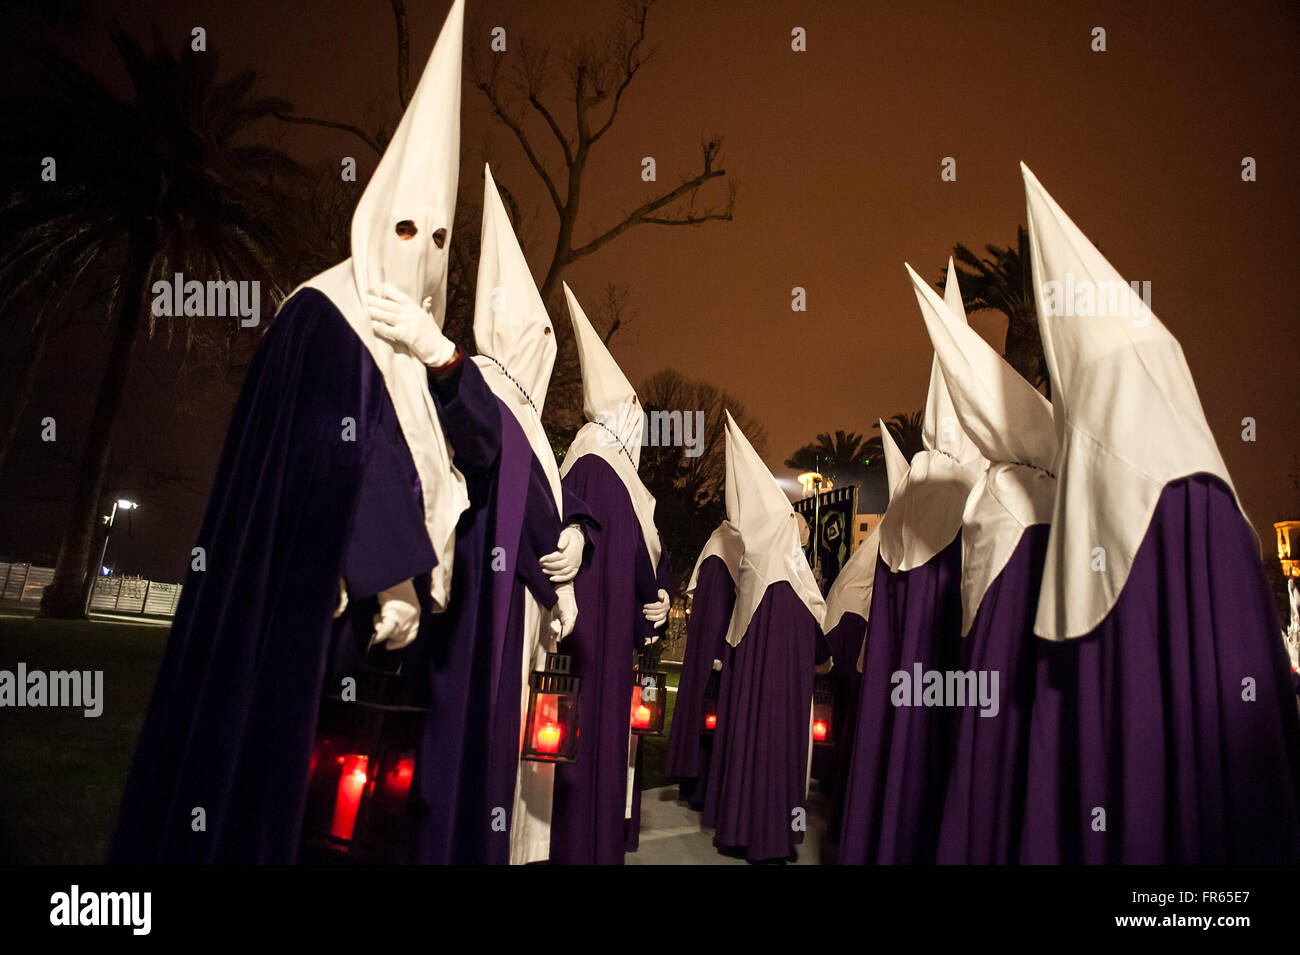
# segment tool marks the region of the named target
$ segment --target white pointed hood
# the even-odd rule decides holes
[[[740,558],[743,552],[743,544],[739,533],[729,521],[724,519],[713,532],[699,555],[686,589],[687,597],[693,596],[697,587],[701,567],[708,558],[714,556],[718,557],[724,562],[734,585],[738,578]]]
[[[474,359],[490,388],[515,415],[546,474],[558,508],[563,509],[559,469],[541,418],[557,350],[552,324],[488,167],[485,165],[483,211],[474,318],[475,343],[479,354]]]
[[[865,620],[869,620],[870,606],[879,553],[879,524],[877,524],[844,564],[828,591],[826,597],[826,609],[823,624],[824,631],[828,633],[838,624],[845,613],[855,613]]]
[[[573,323],[583,382],[584,414],[588,421],[601,426],[606,432],[606,442],[614,447],[621,447],[635,467],[639,467],[639,459],[644,423],[642,407],[634,389],[588,319],[567,283],[562,283]]]
[[[460,116],[464,2],[455,0],[442,31],[409,104],[355,210],[351,225],[351,248],[354,277],[361,297],[385,283],[395,285],[418,303],[432,297],[430,310],[441,328],[445,317],[446,290],[459,167]],[[409,223],[416,229],[412,236],[408,225],[399,234],[398,223]],[[436,241],[439,230],[445,230],[441,245]]]
[[[907,475],[892,492],[890,505],[880,524],[880,554],[893,573],[907,571],[923,565],[950,544],[961,529],[963,508],[971,487],[986,462],[961,427],[936,354],[933,361],[923,423],[922,441],[924,449],[913,456]],[[955,277],[951,271],[944,292],[964,325],[965,315]]]
[[[922,443],[927,450],[945,452],[973,471],[979,471],[985,464],[984,458],[961,426],[961,422],[956,413],[948,386],[942,371],[937,352],[932,362],[930,383],[923,420]],[[967,320],[957,280],[954,263],[950,256],[944,292],[944,302],[953,315],[965,326]]]
[[[1051,472],[1057,447],[1051,407],[1047,400],[1002,359],[966,322],[958,319],[923,279],[909,265],[908,270],[961,427],[991,465],[979,476],[964,508],[962,535],[963,636],[970,630],[984,594],[1005,567],[1028,526],[1049,522],[1057,484]],[[955,281],[950,260],[949,282]]]
[[[734,647],[740,643],[764,595],[773,584],[787,581],[821,626],[825,611],[825,604],[799,540],[798,517],[785,494],[728,412],[726,416],[726,507],[728,519],[740,534],[743,544],[736,601],[727,636],[728,643]]]
[[[826,612],[823,628],[827,634],[837,625],[846,612],[855,613],[869,621],[870,605],[879,554],[879,536],[880,526],[878,522],[845,563],[826,594]],[[908,472],[909,465],[883,420],[878,419],[882,440],[890,501]]]
[[[1206,420],[1181,347],[1156,316],[1022,164],[1026,191],[1031,258],[1040,331],[1052,382],[1052,400],[1060,449],[1057,467],[1059,486],[1035,628],[1037,635],[1058,640],[1082,636],[1096,628],[1111,611],[1123,587],[1165,484],[1194,473],[1208,473],[1233,486]],[[1105,570],[1100,568],[1097,547],[1104,554]]]
[[[577,460],[587,454],[597,454],[609,463],[627,488],[653,565],[657,567],[661,551],[661,543],[654,522],[654,499],[637,474],[644,421],[640,403],[634,390],[588,319],[567,283],[563,283],[564,290],[576,340],[583,382],[584,412],[588,422],[578,431],[561,465],[560,472],[564,476]]]
[[[882,445],[886,470],[888,497],[892,500],[897,489],[905,477],[910,467],[904,455],[882,419],[877,419],[882,437]]]
[[[323,292],[342,313],[373,358],[382,374],[421,483],[426,528],[439,563],[432,573],[431,589],[434,606],[445,609],[453,567],[455,526],[468,501],[464,478],[455,468],[428,388],[426,367],[403,347],[395,347],[373,336],[363,296],[388,282],[428,308],[441,326],[444,315],[448,264],[459,167],[459,132],[461,53],[463,44],[463,0],[455,0],[422,77],[399,124],[357,206],[351,224],[351,258],[304,283]],[[433,238],[439,229],[444,230],[441,249]]]

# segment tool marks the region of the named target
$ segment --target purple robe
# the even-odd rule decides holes
[[[507,864],[510,858],[509,825],[513,809],[519,747],[524,588],[549,610],[556,602],[555,590],[538,564],[540,557],[554,550],[562,526],[550,486],[516,418],[495,396],[472,361],[464,360],[447,374],[430,374],[430,384],[456,465],[466,478],[471,505],[458,522],[450,597],[446,612],[426,618],[411,661],[426,681],[429,712],[411,789],[417,829],[412,847],[413,860],[425,864]]]
[[[831,750],[829,759],[832,797],[828,834],[833,842],[838,842],[843,808],[856,735],[861,679],[857,664],[867,627],[867,621],[857,613],[845,612],[825,638],[835,662],[830,677],[836,693],[832,714],[832,747],[814,747],[814,776],[817,772],[817,750]]]
[[[437,563],[424,526],[420,483],[380,371],[339,310],[319,291],[304,288],[283,305],[253,360],[237,401],[197,543],[205,550],[206,569],[188,573],[126,788],[108,860],[118,863],[230,862],[290,863],[298,856],[311,755],[326,672],[357,657],[353,641],[377,608],[376,593],[412,577],[427,596],[428,574]],[[335,621],[341,576],[351,597],[348,615]],[[193,810],[205,810],[206,829],[195,832]],[[344,418],[355,420],[355,441],[345,436]]]
[[[622,864],[628,835],[626,816],[628,745],[635,654],[654,631],[643,615],[643,605],[657,600],[659,585],[628,492],[612,467],[596,454],[582,456],[562,479],[565,489],[583,500],[598,526],[589,528],[583,566],[574,582],[579,614],[575,629],[560,645],[560,650],[572,655],[572,672],[581,677],[578,761],[556,765],[551,827],[551,862],[558,864]]]
[[[803,839],[804,828],[795,824],[804,809],[814,666],[819,633],[816,620],[787,581],[770,585],[723,672],[714,745],[714,761],[708,777],[702,824],[715,829],[714,844],[722,849],[743,850],[750,861],[789,859]]]
[[[995,716],[981,715],[979,706],[968,706],[957,711],[953,751],[936,860],[946,864],[1005,864],[1018,862],[1026,792],[1029,731],[1036,675],[1035,664],[1041,640],[1034,635],[1033,628],[1050,528],[1041,523],[1026,529],[1002,571],[986,590],[963,646],[962,669],[999,675],[998,711]]]
[[[957,669],[960,662],[962,613],[960,589],[961,535],[921,567],[894,574],[883,560],[878,564],[868,625],[855,739],[841,822],[839,862],[849,864],[880,863],[926,863],[933,862],[946,781],[954,708],[943,706],[895,706],[890,699],[895,690],[894,673],[901,670],[911,677],[917,664],[924,671]]]
[[[625,852],[636,852],[639,847],[639,834],[641,814],[643,768],[645,747],[639,739],[636,744],[636,754],[634,759],[630,813],[625,820]],[[657,572],[657,588],[671,594],[672,584],[669,555],[667,551],[662,550]],[[664,626],[655,631],[651,625],[650,634],[662,637],[666,631],[667,621],[665,620]],[[630,722],[630,698],[629,700],[629,724]]]
[[[1300,719],[1276,616],[1254,536],[1225,484],[1211,476],[1197,475],[1166,484],[1120,597],[1100,626],[1086,637],[1059,642],[1039,641],[1028,751],[1021,861],[1032,863],[1293,863],[1300,860]],[[1105,811],[1105,831],[1096,828],[1097,808]],[[1253,700],[1243,699],[1245,683],[1253,683]]]
[[[685,655],[674,705],[673,718],[664,766],[664,775],[680,778],[679,796],[697,810],[703,808],[714,735],[704,733],[704,694],[715,660],[724,660],[725,639],[736,595],[734,582],[721,556],[711,555],[700,566],[688,627]]]

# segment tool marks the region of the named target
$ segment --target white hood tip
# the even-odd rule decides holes
[[[432,298],[430,311],[441,327],[444,320],[448,269],[459,172],[461,84],[464,0],[455,0],[424,70],[401,119],[353,214],[350,237],[354,278],[361,298],[384,283],[395,285],[418,303]]]
[[[992,462],[1022,463],[1048,470],[1053,469],[1057,446],[1051,404],[1000,357],[949,303],[947,293],[957,285],[951,258],[948,283],[943,300],[910,265],[906,266],[960,428],[983,457]]]
[[[1101,624],[1120,596],[1165,484],[1193,474],[1206,472],[1232,485],[1206,419],[1181,347],[1134,288],[1127,283],[1022,163],[1034,288],[1041,335],[1051,377],[1055,424],[1060,440],[1057,496],[1035,627],[1037,635],[1057,641],[1084,636]],[[1105,571],[1092,569],[1098,548],[1105,554]]]
[[[800,544],[795,512],[784,492],[730,414],[726,411],[726,506],[728,520],[739,534],[743,545],[736,602],[727,637],[731,646],[739,645],[764,595],[774,583],[788,582],[820,626],[825,612],[825,603]]]
[[[937,353],[932,363],[930,380],[923,420],[923,445],[927,451],[944,453],[975,473],[981,470],[985,463],[981,454],[961,427]],[[960,316],[960,322],[965,325],[966,320],[953,264],[950,258],[948,277],[945,286],[945,297],[950,300],[950,307],[955,308],[954,317]]]
[[[480,356],[493,360],[522,395],[511,396],[515,401],[524,396],[541,416],[558,348],[553,327],[488,166],[484,166],[483,212],[474,319],[475,343]]]
[[[878,419],[878,425],[881,432],[889,498],[892,500],[897,489],[901,484],[906,476],[910,467],[909,463],[882,419]]]
[[[641,405],[634,389],[594,328],[567,283],[562,283],[575,335],[583,385],[584,414],[588,421],[605,427],[628,455],[634,467],[638,466],[644,421]]]

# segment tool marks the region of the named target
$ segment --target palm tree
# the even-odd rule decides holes
[[[40,339],[65,296],[102,290],[109,335],[106,369],[98,387],[53,580],[43,596],[42,614],[55,617],[81,617],[98,527],[113,431],[130,377],[132,351],[142,331],[152,334],[158,322],[150,309],[152,281],[179,272],[206,280],[260,280],[273,305],[284,293],[275,276],[282,274],[283,228],[276,207],[277,178],[297,169],[284,154],[268,146],[237,142],[252,124],[290,108],[282,101],[252,96],[256,75],[246,70],[218,83],[216,55],[209,53],[172,54],[156,32],[151,52],[119,29],[112,39],[131,86],[125,99],[61,54],[45,53],[41,62],[43,96],[12,105],[0,161],[20,172],[0,214],[0,233],[7,236],[7,249],[0,261],[1,308],[11,334],[26,320],[28,333]],[[48,306],[25,317],[12,314],[15,300],[52,291]],[[186,345],[213,332],[203,320],[183,319],[176,324]],[[55,158],[57,175],[53,182],[40,179],[43,155]],[[15,419],[22,407],[7,409]]]
[[[923,421],[923,412],[917,411],[912,413],[898,413],[886,420],[885,425],[906,459],[910,461],[913,456],[923,449],[922,435]],[[876,435],[869,438],[863,446],[863,456],[869,466],[884,465],[882,436]],[[879,429],[878,423],[874,428]]]
[[[962,243],[956,243],[953,253],[964,304],[968,311],[993,310],[1004,314],[1008,321],[1003,354],[1010,365],[1035,387],[1043,387],[1050,397],[1050,380],[1038,328],[1027,229],[1018,226],[1017,247],[984,246],[989,256],[982,259]],[[936,284],[942,290],[946,280],[946,275]]]
[[[818,433],[815,441],[798,449],[785,462],[785,466],[803,471],[816,470],[826,467],[860,465],[866,464],[865,443],[865,436],[857,433],[838,430],[832,435],[828,433]]]

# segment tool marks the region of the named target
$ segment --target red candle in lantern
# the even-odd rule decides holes
[[[553,754],[558,753],[562,736],[562,728],[553,722],[547,722],[539,727],[536,736],[536,749],[540,752]]]
[[[812,729],[812,733],[814,741],[823,741],[827,738],[828,725],[827,721],[823,720],[815,720]]]
[[[360,803],[367,781],[367,768],[368,760],[366,756],[353,754],[340,759],[344,765],[341,773],[330,832],[334,837],[347,840],[352,838]]]
[[[632,725],[637,728],[648,728],[651,724],[651,712],[650,708],[643,704],[639,704],[634,711]]]
[[[398,760],[388,773],[386,779],[386,789],[388,797],[402,798],[409,792],[414,770],[414,757],[405,757]]]
[[[705,727],[711,730],[716,729],[717,722],[717,718],[716,714],[707,714],[705,717]]]

